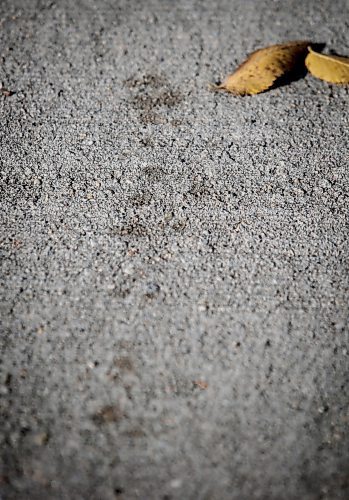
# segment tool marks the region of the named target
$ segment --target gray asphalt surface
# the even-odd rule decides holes
[[[309,76],[255,97],[238,98],[208,91],[208,82],[219,81],[253,50],[274,43],[303,38],[328,44],[326,49],[349,55],[349,10],[347,0],[274,1],[224,0],[66,1],[2,0],[0,4],[0,82],[15,95],[1,97],[1,285],[0,444],[2,459],[0,499],[143,500],[332,500],[349,498],[348,251],[348,88],[326,84]]]

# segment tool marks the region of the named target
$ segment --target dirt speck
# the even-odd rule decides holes
[[[120,421],[124,417],[124,413],[119,405],[106,405],[99,410],[93,415],[93,419],[95,423],[101,425],[101,424],[112,423],[112,422],[116,423]]]
[[[202,390],[204,390],[208,388],[208,383],[203,380],[195,380],[197,381],[193,381],[193,385],[198,388]]]
[[[126,357],[121,357],[114,360],[114,364],[119,368],[124,371],[132,371],[133,369],[133,365],[132,360],[128,357],[124,356]]]
[[[33,437],[33,443],[38,446],[42,446],[46,444],[49,440],[49,436],[47,432],[42,432],[35,434]]]
[[[119,228],[114,231],[120,236],[125,236],[144,237],[148,235],[149,231],[147,227],[143,224],[137,221],[130,221],[130,222],[123,225]]]
[[[116,497],[118,497],[122,495],[123,495],[124,491],[124,488],[123,488],[119,486],[118,486],[114,488],[114,493]]]
[[[142,438],[146,436],[146,435],[142,428],[138,427],[136,427],[129,430],[125,433],[128,437],[133,438]]]
[[[167,78],[163,75],[153,74],[149,73],[144,75],[129,78],[124,81],[124,85],[129,89],[144,88],[149,86],[155,89],[163,87],[167,82]]]
[[[5,97],[10,97],[15,94],[15,92],[7,89],[8,88],[1,87],[0,89],[0,93]]]

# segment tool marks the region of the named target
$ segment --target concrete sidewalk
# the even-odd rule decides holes
[[[255,48],[297,38],[327,43],[326,49],[349,55],[349,9],[347,1],[155,0],[134,1],[88,0],[2,0],[0,4],[0,82],[15,95],[0,97],[1,223],[1,284],[0,446],[3,463],[0,475],[0,500],[248,500],[349,499],[348,250],[348,87],[330,85],[309,77],[254,97],[238,98],[208,91],[208,83],[224,77]]]

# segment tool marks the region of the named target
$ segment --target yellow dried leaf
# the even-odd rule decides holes
[[[313,76],[331,83],[344,84],[349,84],[349,58],[331,55],[322,54],[314,51],[309,47],[309,52],[305,61],[306,67]]]
[[[260,93],[268,89],[275,83],[277,79],[303,66],[309,41],[294,41],[283,44],[279,44],[260,49],[252,53],[245,62],[241,64],[233,74],[227,76],[226,79],[215,89],[222,89],[237,95],[250,95]]]

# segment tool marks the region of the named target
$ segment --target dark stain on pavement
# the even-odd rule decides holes
[[[181,92],[176,89],[172,88],[167,79],[164,75],[150,74],[146,74],[140,77],[136,77],[125,80],[124,84],[130,91],[130,96],[129,101],[133,108],[139,112],[139,118],[142,123],[149,124],[163,124],[168,122],[168,110],[177,106],[182,102],[183,96]],[[164,108],[167,113],[164,113]]]

